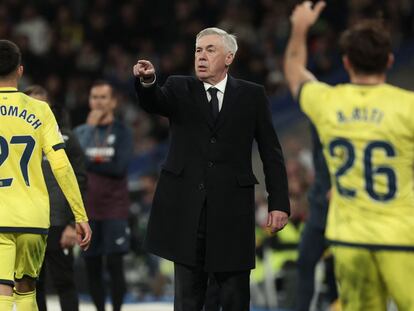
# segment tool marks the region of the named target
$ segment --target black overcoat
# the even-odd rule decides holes
[[[253,139],[257,141],[264,169],[266,186],[268,193],[269,211],[280,210],[289,213],[289,205],[287,179],[281,147],[272,124],[268,101],[263,86],[228,76],[222,108],[217,119],[213,120],[203,83],[194,77],[184,76],[170,76],[162,88],[156,84],[145,89],[137,79],[136,88],[139,104],[145,111],[166,116],[170,122],[170,142],[169,151],[162,168],[153,203],[145,241],[145,248],[150,252],[175,262],[191,265],[196,265],[196,249],[197,231],[201,210],[205,204],[206,210],[206,233],[205,270],[211,272],[246,270],[254,268],[255,262],[255,210],[254,187],[258,182],[252,171],[252,149]]]

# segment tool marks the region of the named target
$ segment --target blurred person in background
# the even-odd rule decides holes
[[[39,55],[43,55],[47,53],[50,47],[51,43],[51,31],[50,26],[45,18],[41,15],[39,13],[35,5],[30,3],[25,3],[22,9],[21,16],[21,21],[14,27],[14,31],[16,35],[22,35],[26,36],[29,41],[29,45],[30,49],[34,54]]]
[[[260,84],[266,77],[268,94],[280,94],[286,90],[281,76],[282,48],[287,39],[289,22],[288,13],[295,1],[241,1],[239,6],[233,1],[166,1],[161,9],[158,1],[104,1],[100,0],[82,1],[58,1],[54,0],[36,1],[13,0],[0,2],[0,37],[27,42],[25,49],[19,41],[24,58],[30,66],[26,66],[25,76],[28,81],[25,85],[29,85],[35,82],[46,86],[44,79],[52,73],[57,74],[62,83],[57,102],[51,89],[47,88],[52,101],[66,104],[72,116],[73,124],[79,125],[87,115],[87,111],[79,112],[69,105],[69,101],[80,105],[87,102],[83,99],[88,95],[90,82],[99,77],[110,79],[108,75],[108,64],[111,71],[117,68],[117,75],[123,76],[125,69],[125,59],[135,60],[137,53],[144,59],[151,59],[154,64],[162,63],[162,70],[158,76],[160,83],[164,82],[162,75],[180,73],[191,74],[193,70],[192,59],[180,51],[191,51],[193,35],[209,25],[223,25],[225,30],[240,31],[239,46],[243,47],[232,67],[233,74]],[[379,8],[386,8],[384,14],[392,19],[393,33],[405,42],[413,38],[412,22],[414,15],[414,6],[410,0],[396,0],[390,1],[366,0],[362,1],[334,1],[325,14],[325,23],[321,23],[315,33],[319,34],[310,38],[310,51],[313,57],[311,62],[318,73],[329,73],[340,68],[333,39],[337,36],[339,30],[359,16],[367,14],[375,14]],[[116,66],[110,65],[111,51],[114,45],[126,56],[116,61]],[[71,94],[72,98],[68,95],[73,78],[83,87]],[[129,93],[129,100],[135,100],[135,94]],[[155,32],[159,36],[149,36]],[[133,81],[124,81],[131,85]],[[146,12],[152,12],[150,17]]]
[[[306,67],[307,55],[306,40],[309,29],[317,20],[326,3],[320,1],[313,6],[312,2],[306,1],[296,7],[291,16],[292,28],[290,38],[285,55],[285,72],[292,94],[299,101],[301,108],[316,127],[331,176],[332,184],[326,234],[334,255],[336,277],[338,281],[341,306],[344,311],[386,311],[389,297],[395,301],[400,311],[414,311],[414,230],[414,201],[413,178],[414,154],[414,93],[386,84],[386,71],[394,64],[390,34],[380,20],[363,20],[354,24],[341,35],[340,42],[343,64],[350,78],[350,83],[332,86],[318,81]]]
[[[54,116],[48,104],[30,97],[18,91],[17,86],[23,72],[20,50],[12,41],[0,40],[0,93],[2,97],[2,103],[0,111],[0,172],[0,184],[0,311],[11,311],[16,303],[17,311],[37,311],[36,294],[36,281],[41,269],[46,248],[46,241],[50,223],[49,198],[42,171],[42,156],[46,155],[54,175],[68,202],[75,217],[77,242],[85,251],[89,246],[92,232],[89,226],[81,195],[73,169],[64,150],[65,145]]]
[[[256,256],[256,268],[253,272],[253,288],[255,290],[256,299],[262,300],[261,305],[269,307],[277,306],[279,308],[285,310],[294,310],[295,303],[297,299],[296,291],[298,283],[297,270],[298,248],[301,234],[303,227],[303,221],[307,210],[306,195],[308,187],[307,172],[305,166],[301,164],[298,158],[290,156],[286,160],[286,167],[289,189],[290,210],[291,214],[288,222],[284,229],[275,234],[271,234],[266,226],[266,206],[263,200],[257,201],[256,208]],[[264,194],[260,197],[264,198]]]
[[[132,194],[135,202],[131,208],[131,217],[130,221],[131,233],[131,248],[138,256],[142,256],[148,269],[148,276],[152,279],[156,277],[159,272],[159,257],[147,253],[143,248],[143,242],[152,204],[153,198],[155,193],[158,176],[157,172],[155,172],[151,171],[146,172],[139,177],[139,190]]]
[[[288,186],[282,151],[272,124],[268,101],[263,86],[231,77],[228,72],[237,51],[237,42],[234,36],[218,28],[206,28],[196,36],[194,60],[196,76],[170,76],[162,87],[157,84],[154,65],[148,60],[139,60],[132,70],[136,78],[136,88],[139,104],[145,111],[169,117],[171,138],[169,152],[161,173],[150,216],[145,244],[147,250],[174,262],[175,273],[174,311],[201,310],[205,303],[207,286],[213,280],[218,286],[219,303],[223,311],[249,311],[250,297],[249,284],[250,270],[255,266],[255,231],[254,186],[258,182],[252,171],[252,149],[253,139],[257,141],[264,168],[268,198],[267,227],[274,232],[280,230],[287,224],[289,212]]]
[[[62,311],[77,311],[79,308],[79,304],[74,275],[73,259],[73,248],[76,242],[76,232],[74,226],[74,217],[62,192],[53,174],[49,163],[46,157],[43,157],[42,168],[50,200],[50,225],[44,261],[37,284],[36,300],[38,305],[39,311],[47,311],[46,296],[46,268],[52,278],[53,284],[58,294],[61,308]],[[38,85],[32,85],[24,90],[24,93],[36,99],[49,103],[56,118],[59,126],[66,146],[65,150],[73,168],[82,194],[85,192],[86,184],[86,174],[84,154],[80,145],[76,137],[69,128],[68,122],[65,121],[65,115],[61,108],[56,107],[49,102],[47,90]]]
[[[126,291],[126,284],[124,272],[123,256],[129,251],[130,239],[128,220],[130,203],[127,185],[127,170],[132,154],[133,145],[132,134],[128,127],[114,117],[117,104],[116,92],[107,81],[95,81],[90,90],[89,101],[90,111],[86,123],[78,127],[74,130],[86,155],[86,166],[88,179],[86,197],[86,206],[94,235],[91,248],[83,254],[85,260],[90,292],[93,301],[98,311],[105,310],[106,283],[105,278],[105,271],[109,272],[109,281],[113,311],[120,311]]]
[[[317,135],[316,129],[311,125],[312,152],[312,156],[314,168],[314,180],[308,194],[309,212],[299,246],[298,273],[299,274],[296,311],[309,311],[314,296],[315,278],[315,269],[318,262],[319,262],[328,246],[325,237],[326,219],[329,205],[328,196],[331,186],[329,173],[323,153],[322,146]],[[328,289],[327,298],[331,304],[336,301],[338,297],[333,268],[329,266],[331,269],[327,271],[327,279]]]

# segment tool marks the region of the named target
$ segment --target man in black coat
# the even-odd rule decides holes
[[[157,85],[154,66],[148,60],[139,60],[132,71],[137,79],[136,86],[139,104],[145,111],[166,116],[170,122],[171,139],[168,155],[162,169],[155,196],[148,226],[145,244],[148,251],[175,262],[175,288],[174,311],[199,311],[203,308],[207,284],[213,278],[219,289],[219,298],[223,311],[240,311],[249,310],[249,275],[255,264],[255,252],[254,185],[258,183],[252,171],[252,143],[256,139],[263,164],[268,194],[268,225],[271,231],[275,232],[283,228],[287,222],[289,213],[288,187],[282,151],[271,121],[271,116],[264,88],[256,84],[231,77],[227,73],[237,50],[237,43],[235,37],[218,28],[207,28],[200,32],[196,38],[195,61],[196,77],[184,76],[170,76],[162,87]]]

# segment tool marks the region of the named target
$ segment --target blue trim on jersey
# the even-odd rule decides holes
[[[340,241],[332,240],[327,240],[327,241],[330,245],[337,246],[351,247],[358,248],[364,248],[375,251],[383,250],[388,251],[414,251],[414,246],[392,245],[376,244],[354,243]]]
[[[48,233],[48,229],[43,228],[25,227],[8,227],[0,226],[0,232],[5,233],[27,233],[38,234],[47,235]]]
[[[20,92],[18,90],[0,90],[0,93],[11,93]]]
[[[0,284],[9,285],[14,286],[14,281],[12,280],[0,279]]]
[[[52,147],[54,150],[55,151],[59,151],[57,150],[64,149],[66,147],[65,143],[61,143],[57,144]]]
[[[24,274],[22,278],[15,278],[16,281],[19,281],[23,279],[24,278],[28,278],[32,280],[36,281],[40,278],[36,277],[33,277],[29,275],[25,274]],[[19,295],[24,295],[24,293],[20,293],[21,294]],[[20,294],[18,293],[16,293],[16,294]]]

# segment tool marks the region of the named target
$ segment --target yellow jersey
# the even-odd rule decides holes
[[[46,234],[49,226],[49,199],[41,167],[42,153],[52,149],[57,150],[64,147],[64,143],[54,116],[47,103],[32,98],[12,88],[0,88],[0,232],[25,232]]]
[[[413,180],[414,158],[414,93],[387,84],[371,85],[342,84],[333,87],[321,82],[312,81],[304,84],[300,92],[299,100],[301,108],[317,128],[329,169],[333,187],[330,202],[326,233],[327,238],[332,244],[383,249],[401,249],[414,250],[414,195]]]

